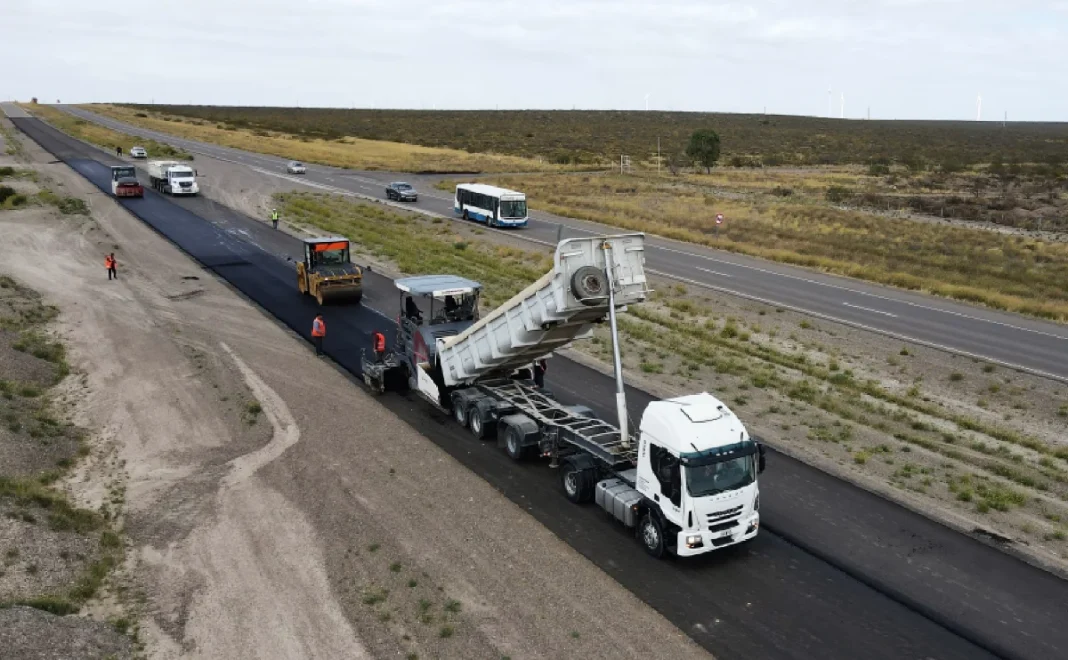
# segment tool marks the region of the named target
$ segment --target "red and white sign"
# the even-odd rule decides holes
[[[724,220],[724,216],[721,214],[717,214],[715,220],[717,225],[721,225],[722,224]]]

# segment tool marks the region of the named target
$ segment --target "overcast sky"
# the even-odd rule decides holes
[[[0,0],[0,97],[71,102],[126,101],[168,103],[413,108],[487,108],[644,109],[676,110],[827,115],[831,88],[831,114],[839,116],[844,92],[846,117],[897,118],[975,119],[977,94],[986,119],[1068,121],[1068,0],[756,0],[735,3],[706,0],[199,0],[128,2],[101,0]]]

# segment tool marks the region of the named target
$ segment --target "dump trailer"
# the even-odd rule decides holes
[[[138,181],[135,168],[131,166],[113,166],[111,169],[111,191],[114,197],[143,197],[144,191],[142,184]]]
[[[566,239],[557,245],[551,272],[481,319],[477,302],[482,287],[476,282],[449,275],[425,276],[396,280],[402,301],[394,352],[363,361],[366,382],[381,393],[390,380],[400,380],[448,412],[477,439],[493,439],[514,460],[541,458],[559,470],[563,494],[576,505],[591,501],[632,530],[650,555],[691,556],[747,541],[757,536],[759,525],[758,474],[764,470],[765,452],[761,442],[749,435],[742,421],[721,401],[706,392],[651,403],[644,412],[636,433],[630,433],[615,316],[628,305],[642,303],[650,293],[644,271],[644,234]],[[616,422],[599,419],[590,408],[566,404],[531,381],[533,363],[577,339],[588,337],[596,325],[607,321],[611,330],[616,386]]]
[[[350,261],[350,242],[342,237],[305,238],[303,242],[304,251],[303,260],[297,263],[298,288],[302,294],[310,295],[316,299],[319,305],[337,302],[359,303],[362,298],[362,269]]]
[[[159,192],[172,195],[196,195],[200,191],[196,179],[196,171],[192,168],[177,161],[148,161],[147,167],[152,187]]]

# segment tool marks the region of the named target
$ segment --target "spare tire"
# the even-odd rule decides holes
[[[575,298],[582,304],[588,306],[594,306],[602,303],[608,296],[608,279],[606,273],[602,270],[593,266],[584,266],[575,271],[570,282],[572,292]]]

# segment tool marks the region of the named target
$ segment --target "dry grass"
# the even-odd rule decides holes
[[[754,197],[718,194],[705,187],[652,177],[607,175],[601,176],[541,174],[537,175],[492,177],[494,183],[526,192],[533,207],[564,216],[588,220],[778,261],[1051,319],[1068,320],[1068,245],[959,227],[907,221],[805,201],[779,200],[770,195]],[[728,220],[717,235],[714,222],[716,213],[724,213]],[[828,185],[826,180],[812,186]]]
[[[158,142],[125,134],[76,117],[50,106],[42,105],[22,106],[35,116],[46,121],[56,128],[79,139],[105,148],[112,152],[116,147],[122,147],[126,155],[133,146],[143,146],[147,151],[150,158],[164,158],[184,160],[194,160],[192,155],[180,149]]]
[[[243,129],[191,119],[138,112],[125,107],[105,105],[90,105],[85,109],[145,128],[187,138],[244,150],[350,169],[440,173],[471,172],[528,172],[557,170],[561,168],[529,159],[491,154],[472,154],[456,149],[436,148],[400,143],[344,137],[328,140],[299,136],[271,131]]]

